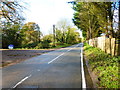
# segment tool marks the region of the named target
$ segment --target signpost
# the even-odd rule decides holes
[[[8,49],[13,49],[14,47],[14,45],[10,44],[8,47]]]

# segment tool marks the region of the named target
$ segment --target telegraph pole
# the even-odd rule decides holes
[[[55,25],[53,25],[53,46],[55,47],[56,46],[55,43]]]
[[[39,26],[38,37],[39,40],[38,40],[40,44],[40,39],[41,31],[40,33],[40,28]]]

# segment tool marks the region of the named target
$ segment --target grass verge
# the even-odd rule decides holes
[[[67,47],[75,44],[68,44],[64,43],[62,44],[56,44],[55,46],[51,45],[47,47],[42,47],[38,46],[36,47],[32,47],[20,48],[14,48],[17,49],[57,49]]]
[[[119,72],[119,68],[120,56],[114,56],[114,57],[108,54],[107,54],[99,49],[100,48],[96,48],[92,47],[85,43],[84,48],[84,53],[88,60],[89,60],[90,70],[94,72],[95,74],[96,76],[97,74],[97,78],[99,82],[100,83],[97,83],[98,88],[120,88],[119,81],[120,81],[120,77],[118,77]]]

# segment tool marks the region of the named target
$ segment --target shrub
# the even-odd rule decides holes
[[[39,42],[35,42],[37,43],[31,43],[23,46],[23,48],[33,48],[37,46]]]
[[[118,88],[118,87],[120,88],[118,85],[120,84],[118,83],[120,79],[118,76],[118,66],[119,68],[118,62],[120,62],[120,56],[114,57],[116,56],[112,57],[111,55],[107,54],[99,49],[97,48],[92,47],[87,44],[85,44],[84,48],[85,54],[89,60],[89,63],[92,71],[95,72],[95,73],[98,77],[99,82],[98,86],[100,87],[109,88]]]

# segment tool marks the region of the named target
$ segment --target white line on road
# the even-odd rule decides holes
[[[71,49],[72,51],[72,48],[67,51],[68,53]]]
[[[27,79],[33,75],[30,75],[26,77],[19,82],[14,86],[11,88],[15,88]],[[47,63],[49,64],[56,60],[57,59],[61,56],[65,54],[66,53],[63,53],[61,54],[49,62]],[[68,52],[73,49],[73,48],[70,48],[70,49],[65,52]],[[80,45],[76,45],[74,48],[75,48],[76,47]],[[39,72],[41,70],[38,69],[37,71]]]
[[[66,53],[63,53],[61,54],[49,62],[47,63],[50,64],[51,63],[61,56],[65,54]]]
[[[83,47],[81,47],[81,67],[82,79],[82,88],[85,89],[86,89],[86,84],[84,72],[83,63]]]
[[[11,88],[15,88],[23,82],[30,77],[32,76],[30,75],[26,77],[19,82],[14,86]]]
[[[51,63],[60,57],[61,56],[65,54],[66,53],[63,53],[61,54],[52,60],[47,63],[49,64]],[[70,49],[65,52],[68,52],[74,48],[71,48]],[[74,47],[75,48],[76,47],[80,45],[79,44]]]

